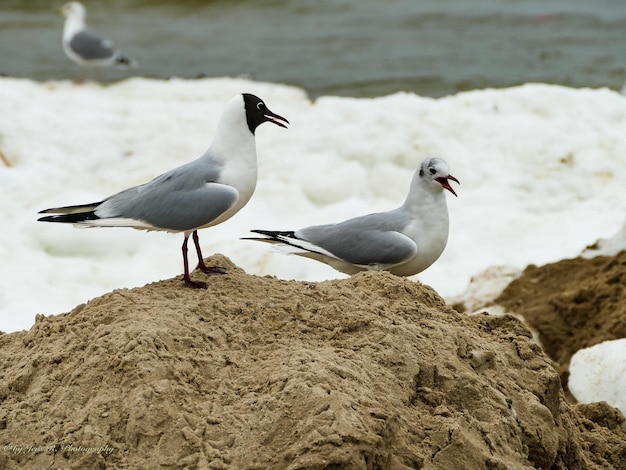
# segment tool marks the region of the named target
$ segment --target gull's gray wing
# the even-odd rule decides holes
[[[105,59],[113,57],[116,51],[113,43],[109,40],[101,36],[97,33],[88,29],[84,29],[73,36],[69,42],[69,45],[74,52],[82,58],[86,60]]]
[[[416,242],[402,233],[402,229],[410,222],[408,216],[399,210],[383,213],[377,213],[351,219],[341,223],[307,227],[295,232],[295,237],[310,243],[319,247],[336,257],[358,266],[379,265],[394,265],[407,261],[417,253],[418,249]]]
[[[114,218],[131,219],[145,222],[156,228],[177,231],[191,230],[210,223],[234,205],[239,198],[239,193],[235,188],[217,182],[221,170],[221,166],[211,162],[196,160],[164,174],[145,184],[128,189],[108,198],[96,209],[95,214],[101,218]]]

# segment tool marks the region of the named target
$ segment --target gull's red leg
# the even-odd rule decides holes
[[[198,281],[193,281],[190,277],[189,269],[188,264],[188,251],[187,247],[188,241],[188,235],[185,235],[184,241],[182,247],[183,258],[184,264],[184,282],[188,287],[196,289],[201,288],[206,289],[208,285],[204,282]],[[194,234],[194,241],[197,236],[195,231]]]
[[[193,233],[193,238],[198,258],[198,268],[203,272],[207,274],[227,274],[227,270],[223,267],[213,266],[210,267],[205,265],[204,261],[199,242],[199,237],[196,229]]]

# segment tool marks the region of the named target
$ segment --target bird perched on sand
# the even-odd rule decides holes
[[[240,94],[231,99],[222,113],[213,141],[207,151],[197,159],[161,175],[145,184],[129,188],[96,203],[47,209],[39,213],[54,214],[43,217],[38,221],[68,223],[83,227],[127,227],[146,230],[155,230],[185,233],[182,247],[184,266],[184,281],[190,288],[206,288],[206,283],[190,279],[187,253],[188,238],[192,234],[199,261],[198,268],[206,273],[224,273],[223,269],[207,267],[203,261],[197,230],[224,222],[240,210],[250,199],[255,189],[257,180],[257,160],[255,140],[255,131],[259,125],[269,121],[286,129],[287,119],[270,111],[261,99],[251,94]]]
[[[134,67],[138,65],[137,61],[122,54],[116,49],[112,41],[100,35],[86,26],[86,9],[80,2],[68,2],[58,12],[66,18],[63,31],[62,45],[65,53],[70,60],[82,67],[98,66],[103,67],[113,66]]]
[[[343,273],[352,274],[365,270],[385,270],[400,276],[410,276],[425,270],[439,258],[447,243],[449,227],[449,220],[444,188],[456,196],[448,180],[459,182],[454,176],[450,175],[446,161],[440,158],[427,158],[413,176],[408,196],[403,205],[392,211],[371,214],[350,219],[340,223],[306,227],[295,231],[281,231],[255,230],[251,231],[264,236],[249,239],[277,244],[285,251],[325,263]]]

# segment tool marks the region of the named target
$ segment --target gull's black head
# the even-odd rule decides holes
[[[290,122],[283,117],[270,111],[263,101],[258,97],[252,94],[245,93],[242,94],[244,101],[247,123],[250,130],[253,135],[257,127],[261,124],[268,121],[285,128],[288,127],[284,124]]]

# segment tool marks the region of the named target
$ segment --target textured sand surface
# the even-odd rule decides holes
[[[0,335],[0,468],[245,469],[575,469],[617,468],[626,461],[626,437],[622,413],[604,404],[577,405],[567,402],[555,364],[533,340],[527,327],[513,316],[463,315],[450,308],[430,287],[385,273],[366,272],[345,280],[311,283],[248,275],[220,255],[207,259],[208,264],[226,266],[230,274],[208,278],[209,290],[189,290],[176,278],[129,290],[117,290],[79,306],[65,315],[39,317],[32,330]]]
[[[590,259],[578,258],[565,260],[543,266],[530,266],[525,269],[521,277],[511,282],[495,302],[509,311],[522,316],[538,333],[540,342],[546,353],[555,361],[566,379],[571,356],[580,349],[589,347],[604,341],[626,337],[626,250],[614,256],[600,256]]]

